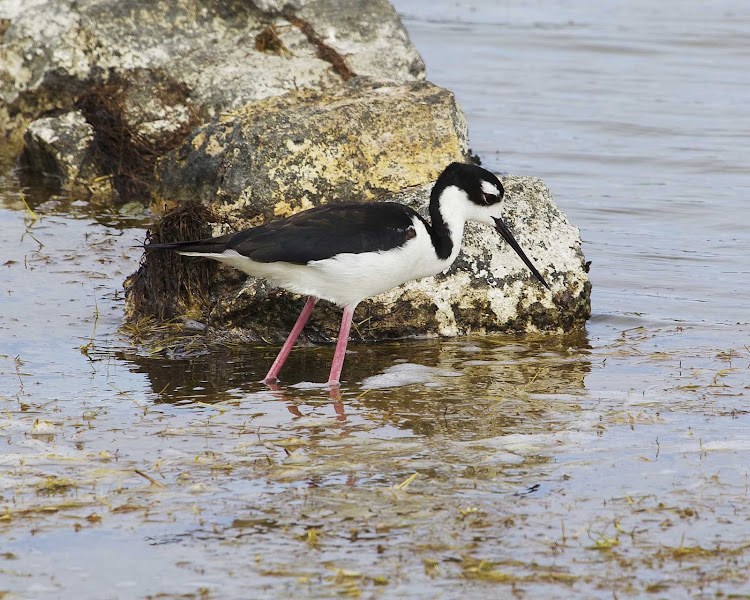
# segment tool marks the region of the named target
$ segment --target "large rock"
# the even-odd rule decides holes
[[[202,238],[255,225],[328,202],[394,200],[412,205],[425,214],[432,183],[449,162],[464,160],[467,150],[466,121],[452,94],[423,81],[386,86],[357,78],[333,92],[297,92],[252,103],[194,131],[180,148],[163,158],[158,165],[157,197],[173,207],[150,235],[155,242]],[[470,223],[465,230],[463,251],[447,273],[409,283],[360,304],[355,323],[356,335],[369,339],[433,335],[453,336],[473,331],[528,330],[566,330],[583,324],[589,313],[590,290],[578,233],[554,204],[546,187],[538,179],[505,177],[507,221],[524,249],[552,286],[551,293],[541,286],[494,230]],[[286,336],[305,300],[211,261],[182,258],[168,251],[146,252],[141,268],[128,281],[127,307],[130,320],[152,315],[164,319],[187,318],[205,323],[211,336],[280,341]],[[305,332],[306,339],[316,342],[336,338],[341,310],[321,302]]]
[[[243,226],[259,217],[286,216],[322,203],[352,200],[368,200],[409,187],[433,181],[448,163],[465,159],[468,147],[466,120],[452,93],[426,82],[415,82],[397,85],[378,84],[358,78],[331,92],[297,92],[248,104],[193,132],[179,149],[163,158],[157,166],[157,182],[154,194],[160,204],[197,200],[213,206],[219,213],[243,220]]]
[[[385,0],[298,0],[289,4],[267,0],[255,3],[238,0],[23,0],[0,0],[0,135],[20,149],[23,134],[29,122],[52,110],[70,110],[82,97],[98,90],[108,94],[107,86],[115,82],[121,92],[135,89],[131,99],[125,98],[119,111],[104,111],[107,119],[117,118],[127,125],[128,140],[152,142],[159,151],[162,136],[169,138],[176,131],[184,131],[191,112],[209,117],[259,99],[301,89],[325,90],[337,86],[354,74],[390,81],[406,81],[424,78],[424,66],[391,5]],[[164,101],[165,89],[184,90],[178,103]],[[85,116],[98,133],[97,115],[102,112],[96,104]]]
[[[501,178],[506,191],[504,220],[552,288],[549,292],[533,277],[526,266],[493,229],[477,224],[467,223],[461,254],[447,272],[408,283],[359,304],[352,335],[364,339],[388,339],[421,336],[454,336],[471,332],[552,330],[565,331],[582,326],[590,314],[590,286],[581,249],[580,233],[556,206],[543,182],[534,178],[508,176]],[[172,252],[148,252],[147,260],[129,282],[128,305],[131,320],[167,308],[162,317],[188,316],[208,324],[210,336],[243,340],[282,341],[289,332],[305,300],[228,267],[210,267],[205,259],[178,258]],[[303,340],[318,342],[336,339],[341,310],[321,301],[303,333]],[[431,183],[385,198],[409,204],[426,216]],[[174,210],[152,235],[158,242],[186,230],[184,210]],[[220,214],[206,213],[221,221]]]

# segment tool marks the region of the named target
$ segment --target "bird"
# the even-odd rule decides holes
[[[437,178],[430,195],[429,221],[407,206],[396,202],[330,203],[305,210],[289,217],[237,232],[200,240],[148,244],[147,250],[172,250],[184,256],[205,257],[233,267],[253,277],[262,278],[293,293],[308,296],[300,315],[263,381],[268,385],[277,383],[279,373],[319,299],[326,300],[344,309],[328,382],[331,387],[339,386],[354,311],[359,302],[410,281],[437,274],[448,269],[459,254],[466,221],[480,222],[495,228],[547,290],[549,285],[523,251],[502,218],[504,191],[503,185],[493,173],[475,164],[454,162],[448,165]]]

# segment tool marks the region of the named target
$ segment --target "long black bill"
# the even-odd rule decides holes
[[[501,219],[495,218],[493,217],[497,229],[508,243],[522,259],[531,271],[544,286],[549,290],[550,288],[542,276],[534,266],[530,260],[523,251],[508,228]]]

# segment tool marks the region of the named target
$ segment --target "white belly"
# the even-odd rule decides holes
[[[293,292],[328,300],[340,306],[355,305],[368,297],[379,294],[411,280],[433,275],[447,269],[455,258],[456,253],[444,261],[437,257],[428,233],[421,221],[415,220],[416,236],[408,240],[403,246],[387,251],[341,254],[333,258],[315,261],[302,265],[286,263],[261,263],[253,261],[231,249],[219,255],[208,256],[237,268],[252,276],[264,278],[278,286]]]

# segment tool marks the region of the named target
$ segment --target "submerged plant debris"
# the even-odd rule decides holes
[[[264,345],[207,346],[186,323],[160,325],[173,345],[142,345],[154,337],[155,321],[144,320],[121,329],[122,294],[117,284],[140,255],[128,250],[142,234],[125,216],[98,223],[83,213],[71,219],[51,205],[32,206],[36,219],[25,218],[24,207],[0,210],[1,243],[12,250],[4,269],[9,289],[0,320],[5,341],[0,355],[1,436],[0,473],[0,595],[39,598],[107,593],[112,597],[186,597],[269,596],[434,598],[439,595],[580,598],[642,595],[742,597],[750,585],[747,394],[750,387],[750,348],[746,346],[747,324],[725,329],[717,346],[714,332],[683,326],[627,329],[594,344],[586,335],[505,337],[353,345],[340,395],[308,382],[324,380],[333,348],[296,348],[276,390],[257,383],[277,349]]]

